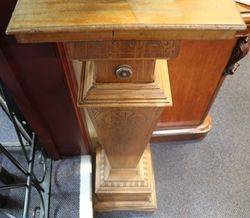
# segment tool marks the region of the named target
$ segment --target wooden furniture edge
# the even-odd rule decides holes
[[[68,56],[67,51],[64,46],[63,43],[57,43],[57,49],[58,55],[64,69],[64,75],[66,80],[66,84],[70,95],[74,110],[75,110],[76,115],[78,123],[82,133],[84,143],[86,143],[86,149],[88,153],[91,153],[91,149],[90,145],[91,141],[87,130],[86,122],[83,122],[82,116],[80,111],[78,107],[77,106],[77,83],[72,66],[69,60]]]
[[[105,31],[103,32],[99,31],[79,32],[65,32],[43,33],[17,33],[10,31],[5,32],[10,35],[16,34],[16,38],[19,43],[56,42],[61,42],[84,41],[97,41],[104,40],[102,41],[115,40],[174,40],[203,40],[226,39],[230,39],[234,38],[238,31],[245,31],[247,27],[246,26],[237,30],[228,29],[228,30],[192,30],[186,29],[182,31],[180,30],[147,30],[143,31],[139,30],[127,31],[119,30],[121,31]]]
[[[212,126],[212,120],[209,114],[204,121],[199,125],[194,127],[180,128],[173,129],[169,128],[158,127],[157,130],[154,131],[151,140],[151,142],[162,142],[173,141],[192,140],[203,139],[208,133],[211,130]]]

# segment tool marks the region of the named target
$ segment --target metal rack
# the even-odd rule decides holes
[[[0,152],[26,177],[26,182],[13,184],[5,185],[0,186],[0,191],[7,190],[22,188],[25,188],[24,204],[23,209],[23,218],[36,217],[44,218],[48,218],[49,216],[50,195],[51,181],[52,161],[46,154],[42,148],[36,136],[9,94],[4,84],[0,80],[0,106],[13,124],[14,126],[17,137],[20,144],[19,148],[23,154],[26,163],[26,167],[14,157],[8,149],[0,143]],[[30,207],[30,203],[32,200],[31,192],[33,187],[39,195],[40,205],[35,207],[33,210]],[[43,170],[42,175],[39,179],[34,171],[34,163],[36,159],[41,165]]]

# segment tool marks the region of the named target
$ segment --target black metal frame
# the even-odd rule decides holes
[[[29,125],[25,120],[23,116],[13,100],[9,94],[1,80],[0,82],[0,106],[13,124],[20,144],[20,148],[23,153],[26,162],[28,167],[25,168],[11,153],[7,148],[0,144],[0,152],[4,154],[7,158],[26,178],[26,183],[22,183],[6,185],[0,186],[0,191],[19,188],[26,188],[23,212],[23,218],[36,217],[44,218],[49,218],[50,193],[51,185],[51,181],[52,161],[46,154],[43,150],[35,134]],[[40,206],[35,207],[31,216],[30,211],[31,191],[34,187],[40,198]],[[40,180],[37,178],[34,172],[34,164],[35,160],[39,155],[39,162],[43,167],[43,174]]]

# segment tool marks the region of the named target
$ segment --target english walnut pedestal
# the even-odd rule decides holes
[[[150,1],[140,0],[121,1],[95,0],[74,1],[70,0],[53,0],[49,5],[47,0],[19,0],[7,29],[7,34],[14,34],[19,42],[56,42],[65,53],[62,57],[67,64],[63,64],[66,70],[71,69],[71,61],[80,63],[79,67],[75,68],[75,74],[78,81],[78,98],[77,103],[80,108],[88,113],[98,136],[100,146],[97,150],[96,159],[96,178],[95,191],[97,200],[95,207],[97,211],[118,210],[154,210],[156,206],[154,179],[150,149],[148,143],[164,108],[172,105],[168,73],[167,59],[172,58],[178,59],[178,54],[184,54],[178,50],[191,40],[191,44],[196,40],[234,40],[237,31],[245,30],[246,26],[232,0],[221,0],[219,5],[217,0],[204,1],[198,0],[187,1],[169,0]],[[183,65],[183,61],[188,63],[193,61],[187,55],[177,61],[178,68],[174,74],[180,74],[184,67],[193,71],[194,66]],[[197,70],[194,75],[193,83],[204,74]],[[198,102],[192,112],[197,111],[201,97],[187,101]],[[184,91],[181,86],[179,93],[173,95],[173,103],[177,95],[181,96]],[[67,80],[69,84],[75,79],[67,74]],[[69,93],[74,97],[75,89]],[[77,76],[81,75],[81,79]]]
[[[172,105],[171,95],[169,81],[167,71],[167,61],[160,59],[143,59],[136,59],[98,60],[87,60],[83,65],[80,85],[78,102],[80,107],[85,109],[89,116],[94,126],[101,145],[96,149],[96,171],[95,192],[96,196],[95,211],[127,210],[152,211],[156,208],[156,202],[155,185],[149,141],[159,119],[164,107]],[[178,55],[179,43],[175,43],[171,42],[165,42],[165,45],[171,45],[165,51],[164,57],[167,58]],[[152,44],[153,42],[141,42]]]

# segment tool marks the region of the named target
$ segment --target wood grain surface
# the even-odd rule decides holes
[[[158,126],[164,126],[170,128],[185,128],[189,126],[198,126],[204,121],[216,95],[216,94],[220,87],[222,78],[223,71],[227,63],[235,44],[235,40],[196,41],[189,41],[182,41],[181,48],[178,58],[168,60],[168,70],[170,79],[173,103],[173,107],[165,108]]]
[[[19,0],[14,12],[7,30],[7,34],[14,34],[19,35],[21,41],[41,41],[45,40],[49,41],[82,40],[86,40],[85,35],[87,34],[92,40],[115,39],[128,39],[138,35],[148,38],[157,36],[151,30],[165,31],[165,37],[168,37],[168,31],[170,31],[170,36],[175,38],[198,37],[206,38],[207,35],[211,38],[211,31],[215,38],[225,37],[232,38],[236,30],[244,30],[246,27],[235,4],[232,0],[212,0],[208,1],[194,0],[184,0],[180,1],[176,0],[122,0],[118,1],[102,0],[73,0],[75,1],[59,0],[52,1],[44,0]],[[98,31],[98,35],[92,32]],[[127,35],[127,30],[131,31]],[[224,34],[226,32],[231,34]]]

